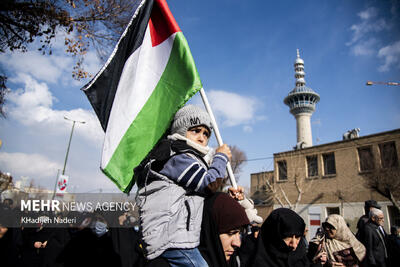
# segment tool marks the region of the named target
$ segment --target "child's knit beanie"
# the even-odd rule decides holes
[[[187,105],[179,109],[175,115],[174,120],[171,127],[171,134],[177,133],[183,136],[186,136],[186,133],[190,128],[198,126],[205,126],[209,131],[211,135],[213,127],[212,126],[210,117],[208,113],[203,109],[197,106],[193,105]]]

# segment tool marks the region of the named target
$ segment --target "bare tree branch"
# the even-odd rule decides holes
[[[265,178],[266,184],[267,186],[273,196],[278,202],[281,206],[282,207],[284,207],[284,204],[283,203],[276,193],[276,189],[274,189],[274,188],[270,183],[267,178],[266,180]]]
[[[84,61],[88,50],[94,48],[101,60],[105,61],[117,42],[139,4],[140,0],[2,0],[0,7],[0,53],[18,51],[27,52],[30,44],[37,40],[39,44],[36,48],[44,54],[52,54],[52,42],[57,35],[66,34],[65,43],[66,53],[74,58],[75,64],[71,69],[72,77],[78,80],[92,76],[84,68]],[[3,102],[0,102],[0,115],[4,115]]]
[[[389,143],[380,144],[381,155],[380,156],[380,165],[378,159],[374,159],[372,153],[365,153],[363,157],[360,158],[360,162],[362,166],[366,166],[370,169],[364,171],[362,174],[364,178],[366,186],[389,200],[400,213],[400,204],[398,200],[400,197],[400,171],[398,159],[396,150],[394,142],[387,142]]]

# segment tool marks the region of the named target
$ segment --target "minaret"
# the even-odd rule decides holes
[[[304,69],[304,61],[300,57],[299,53],[299,49],[297,49],[297,57],[294,64],[295,72],[295,79],[296,77],[295,88],[284,98],[284,103],[290,107],[290,112],[294,115],[296,119],[297,135],[297,143],[296,148],[302,148],[312,146],[312,135],[310,119],[312,114],[315,110],[316,103],[320,100],[320,96],[310,88],[306,87],[306,83],[304,78],[305,74]]]

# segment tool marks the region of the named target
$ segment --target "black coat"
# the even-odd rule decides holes
[[[46,254],[47,246],[44,248],[35,248],[34,245],[35,242],[40,242],[44,243],[44,242],[49,240],[49,239],[52,234],[52,229],[45,227],[33,227],[25,227],[22,232],[23,241],[22,256],[22,262],[24,267],[41,267],[45,264],[47,259]]]
[[[58,263],[58,258],[64,249],[64,248],[69,241],[70,240],[70,236],[69,232],[67,228],[63,228],[57,227],[59,228],[50,228],[48,229],[50,233],[49,238],[48,236],[46,248],[43,249],[43,255],[44,253],[43,261],[41,267],[60,267],[64,266],[59,262]]]
[[[245,266],[243,267],[251,266],[251,263],[254,258],[256,252],[257,244],[258,241],[256,237],[255,239],[254,232],[243,237],[241,246],[238,252],[240,261],[240,266]]]
[[[357,223],[357,230],[356,237],[361,243],[364,238],[363,236],[364,232],[364,228],[366,224],[367,224],[369,219],[368,215],[364,215],[360,217]]]
[[[110,266],[117,267],[121,266],[120,258],[113,248],[113,243],[109,232],[100,237],[96,236],[91,230],[90,228],[86,228],[74,234],[59,258],[60,261],[63,262],[65,267],[85,267],[89,266],[102,267],[100,266],[108,267]]]
[[[364,245],[366,249],[366,256],[363,261],[363,266],[368,267],[387,267],[387,245],[384,239],[385,239],[383,235],[377,225],[370,221],[364,226],[363,237],[361,241]]]
[[[7,232],[4,235],[0,240],[0,265],[3,266],[16,267],[21,266],[21,260],[22,240],[22,236],[20,228],[8,228]]]
[[[400,237],[397,236],[392,234],[387,237],[388,251],[390,265],[388,265],[392,267],[396,267],[400,266]]]
[[[121,267],[126,267],[141,266],[146,261],[143,254],[139,247],[139,241],[140,235],[131,227],[127,228],[123,227],[124,228],[111,228],[110,230],[111,238],[113,242],[114,251],[118,254],[121,262]]]
[[[261,235],[259,235],[257,248],[254,263],[250,266],[259,267],[306,267],[311,265],[306,255],[306,247],[304,243],[300,242],[296,250],[289,252],[280,250],[268,242],[264,242],[264,241]]]

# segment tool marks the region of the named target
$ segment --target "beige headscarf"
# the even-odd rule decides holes
[[[363,244],[359,242],[349,228],[348,228],[344,219],[341,215],[333,214],[329,216],[325,221],[331,225],[336,229],[336,234],[333,239],[331,239],[325,236],[324,238],[323,247],[327,254],[329,260],[335,260],[334,255],[333,257],[333,252],[340,251],[344,249],[352,247],[359,261],[361,262],[366,254],[366,250]],[[316,237],[310,242],[316,242],[320,243],[321,239]]]

